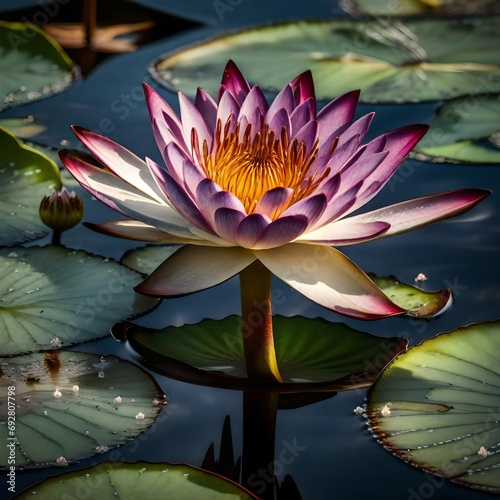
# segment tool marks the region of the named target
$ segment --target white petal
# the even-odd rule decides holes
[[[348,223],[383,221],[388,223],[392,226],[383,236],[389,236],[426,226],[445,219],[459,215],[472,208],[483,199],[491,193],[487,190],[470,188],[466,188],[453,191],[416,198],[342,220]]]
[[[378,238],[389,230],[390,226],[387,222],[376,221],[366,222],[354,222],[350,219],[341,220],[333,222],[308,233],[304,233],[295,240],[304,243],[318,244],[319,243],[337,246],[359,243]]]
[[[138,292],[148,295],[164,297],[169,296],[178,296],[206,289],[221,283],[238,273],[252,263],[256,258],[250,251],[237,247],[205,247],[186,245],[178,250],[163,263],[143,282],[134,289]]]
[[[173,229],[181,231],[187,231],[188,222],[164,201],[158,202],[133,187],[115,175],[103,169],[94,166],[75,156],[65,154],[61,156],[66,167],[84,187],[88,186],[92,192],[99,193],[104,198],[111,201],[114,209],[118,210],[131,218],[140,220],[148,224],[164,229]]]
[[[392,302],[370,279],[365,273],[343,254],[334,248],[327,246],[292,243],[284,246],[267,250],[254,251],[254,253],[268,269],[285,282],[314,301],[323,306],[345,315],[361,319],[376,319],[406,312]]]
[[[74,127],[74,131],[77,136],[87,148],[96,158],[119,177],[139,190],[158,201],[162,200],[162,196],[153,179],[145,162],[127,149],[105,137],[88,130],[78,127]]]
[[[88,227],[94,230],[111,236],[141,241],[183,244],[193,244],[207,246],[219,246],[214,243],[200,238],[189,231],[183,232],[171,231],[167,232],[150,225],[134,220],[123,219],[119,220],[108,221],[99,224],[87,223],[83,223]]]

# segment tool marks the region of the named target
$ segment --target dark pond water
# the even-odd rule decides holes
[[[315,305],[276,279],[272,286],[281,291],[285,300],[275,308],[275,313],[325,318],[333,322],[344,322],[360,330],[383,336],[407,336],[413,345],[426,338],[470,323],[495,320],[500,316],[499,258],[500,242],[500,171],[497,167],[440,165],[407,160],[396,176],[367,208],[373,208],[426,194],[466,187],[492,188],[495,192],[471,212],[453,220],[393,238],[345,248],[345,253],[365,270],[380,275],[393,275],[410,284],[419,272],[427,274],[426,289],[436,289],[448,286],[455,291],[455,304],[436,320],[419,322],[406,318],[395,318],[368,323],[344,318]],[[366,498],[373,497],[394,500],[429,498],[438,499],[486,499],[495,497],[433,478],[393,457],[373,439],[363,419],[353,413],[353,409],[364,402],[365,390],[337,394],[328,399],[295,409],[278,411],[276,429],[276,455],[290,444],[296,443],[297,456],[284,466],[280,479],[286,474],[292,477],[302,498],[309,500]],[[279,5],[242,0],[225,22],[219,23],[214,15],[212,2],[185,2],[185,10],[176,2],[172,9],[177,15],[192,11],[192,17],[200,22],[206,16],[208,26],[177,34],[143,46],[135,53],[109,58],[68,91],[50,99],[3,113],[3,117],[31,115],[49,127],[35,139],[57,147],[64,139],[77,146],[69,128],[73,123],[104,132],[142,157],[147,155],[161,161],[152,136],[140,87],[142,80],[158,87],[147,75],[146,66],[162,53],[234,25],[283,18]],[[243,416],[242,411],[243,395],[238,392],[191,385],[160,376],[155,376],[170,402],[156,425],[137,439],[119,449],[119,458],[128,461],[138,460],[184,462],[199,466],[212,441],[218,454],[224,418],[230,416],[235,456],[241,455]],[[165,301],[157,310],[137,322],[144,325],[158,327],[196,322],[206,317],[219,318],[239,313],[238,282],[235,278],[216,288],[187,297]],[[372,131],[374,135],[407,123],[428,122],[438,106],[434,104],[391,106],[359,106],[359,115],[374,109],[377,115]],[[65,245],[119,258],[126,249],[136,247],[137,243],[120,241],[98,235],[80,226],[67,233],[62,241]],[[141,365],[141,360],[125,346],[109,338],[84,345],[83,349],[103,354],[112,353]],[[338,13],[336,6],[321,2],[300,3],[288,2],[294,8],[293,17]],[[96,201],[86,207],[86,219],[95,222],[114,218],[114,214]],[[61,470],[50,469],[17,474],[18,489]],[[161,94],[176,108],[176,95],[160,89]],[[67,469],[87,466],[95,461],[87,460]],[[99,461],[108,459],[111,452],[98,456]]]

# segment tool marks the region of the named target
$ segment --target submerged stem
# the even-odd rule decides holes
[[[274,342],[272,319],[271,284],[271,272],[259,261],[257,260],[240,272],[240,282],[242,311],[243,345],[247,373],[249,378],[278,382],[282,382],[277,363]]]

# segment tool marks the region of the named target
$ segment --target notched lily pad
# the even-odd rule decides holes
[[[13,458],[16,466],[29,467],[39,465],[62,465],[88,457],[120,445],[133,438],[148,428],[153,422],[166,400],[152,378],[140,369],[113,356],[102,357],[95,354],[72,351],[50,351],[0,360],[2,375],[0,382],[1,392],[0,403],[1,413],[0,437],[5,445],[0,450],[0,466],[7,466],[9,458]],[[11,404],[15,404],[15,426],[7,417]]]
[[[58,44],[39,27],[31,23],[11,22],[0,21],[0,95],[4,96],[0,105],[0,110],[48,97],[66,90],[75,80],[78,74],[77,70],[70,59]]]
[[[358,331],[342,324],[332,324],[320,318],[313,318],[273,316],[276,355],[284,384],[276,384],[275,390],[282,392],[349,390],[370,385],[381,370],[393,357],[406,349],[408,340],[400,337],[382,338]],[[235,389],[258,388],[260,383],[247,379],[243,353],[242,334],[246,333],[239,316],[230,316],[222,320],[206,319],[196,324],[154,330],[127,323],[115,325],[112,332],[116,338],[126,338],[132,347],[143,356],[149,367],[162,374],[183,380],[204,385],[214,385]]]
[[[412,154],[414,158],[425,161],[459,163],[486,164],[500,164],[500,95],[481,95],[481,96],[458,99],[444,105],[440,108],[436,117],[432,122],[429,132],[418,145]]]
[[[500,493],[500,426],[500,321],[490,323],[474,324],[424,341],[396,358],[385,370],[368,393],[367,415],[373,433],[383,446],[397,456],[417,467],[466,485]]]
[[[51,160],[33,148],[25,145],[18,141],[14,135],[0,127],[0,142],[2,146],[0,161],[0,246],[8,246],[37,239],[47,234],[49,230],[41,221],[39,217],[39,206],[43,196],[50,194],[54,188],[60,189],[61,183],[58,166]]]
[[[133,463],[115,462],[105,462],[82,470],[72,471],[49,478],[29,488],[18,495],[19,499],[32,498],[35,494],[37,499],[71,498],[75,495],[75,491],[83,492],[101,500],[130,499],[145,498],[149,499],[168,498],[183,500],[199,499],[208,500],[229,500],[258,499],[254,495],[235,483],[215,474],[184,464],[180,464],[137,462]]]
[[[369,276],[385,294],[394,302],[399,306],[407,310],[406,314],[412,316],[420,318],[428,318],[433,317],[440,313],[451,303],[452,297],[452,291],[448,288],[437,291],[425,291],[413,286],[402,283],[393,276],[387,277],[378,277],[374,275]]]
[[[110,328],[115,322],[150,309],[158,303],[158,299],[146,302],[140,301],[140,309],[135,308],[136,295],[132,287],[141,282],[141,276],[136,272],[108,259],[90,254],[57,246],[23,248],[15,247],[0,249],[0,354],[4,356],[64,345],[78,343],[108,335]]]
[[[143,247],[127,251],[121,259],[121,263],[143,274],[150,274],[179,248],[179,245],[168,245],[147,245]]]
[[[475,19],[409,19],[402,21],[391,15],[391,21],[344,19],[287,23],[241,30],[172,52],[157,60],[150,69],[152,76],[168,88],[194,95],[199,85],[213,96],[217,95],[221,75],[228,60],[233,59],[243,72],[249,81],[268,91],[275,92],[301,72],[311,70],[314,77],[317,96],[322,100],[330,100],[352,89],[361,88],[361,102],[416,102],[449,99],[465,95],[500,92],[500,55],[496,48],[500,40],[499,17]]]

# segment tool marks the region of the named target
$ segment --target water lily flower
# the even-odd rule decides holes
[[[405,313],[403,309],[395,304],[350,260],[336,248],[402,233],[465,212],[490,193],[484,189],[463,189],[415,199],[365,213],[348,216],[378,194],[427,129],[426,125],[410,125],[391,131],[363,144],[374,113],[353,121],[359,91],[347,92],[317,112],[312,75],[306,71],[287,84],[270,105],[258,86],[251,87],[233,62],[229,62],[224,71],[217,102],[200,88],[193,103],[179,92],[180,117],[148,84],[144,86],[153,132],[164,162],[163,167],[148,157],[144,161],[113,141],[94,132],[78,127],[74,131],[83,144],[105,168],[91,164],[82,157],[62,150],[61,159],[73,176],[94,196],[127,218],[90,226],[106,234],[135,240],[184,244],[135,289],[141,293],[163,297],[184,295],[214,286],[240,273],[243,322],[252,327],[252,333],[243,339],[248,374],[280,380],[274,353],[270,297],[272,273],[317,303],[345,315],[363,319],[374,319]]]

